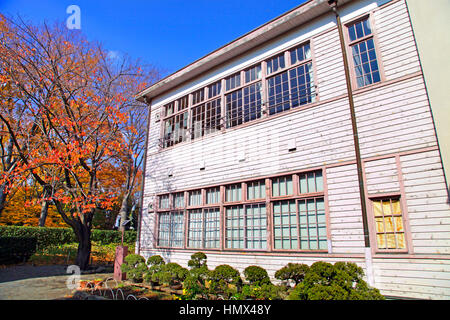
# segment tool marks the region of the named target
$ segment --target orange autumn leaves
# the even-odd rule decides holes
[[[98,45],[89,42],[79,34],[68,31],[64,26],[33,26],[0,17],[0,28],[4,31],[0,37],[0,85],[3,89],[0,93],[0,120],[2,145],[11,144],[11,153],[4,156],[14,159],[14,166],[3,165],[0,177],[0,183],[7,192],[24,188],[32,183],[36,185],[36,197],[27,205],[34,206],[45,200],[53,202],[63,221],[72,226],[78,223],[89,224],[96,209],[111,210],[121,195],[129,191],[123,189],[131,187],[125,178],[124,159],[139,155],[130,144],[130,136],[141,134],[145,128],[129,121],[136,105],[133,96],[138,85],[146,85],[144,73],[136,63],[126,59],[118,63],[108,60],[106,51]],[[12,205],[21,200],[11,196]]]

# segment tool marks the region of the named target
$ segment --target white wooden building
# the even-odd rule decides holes
[[[338,9],[347,58],[351,92],[348,88],[336,17],[326,0],[310,0],[183,68],[140,93],[137,98],[148,101],[150,109],[143,200],[137,252],[146,257],[156,254],[186,267],[192,253],[200,251],[207,253],[209,268],[228,263],[241,271],[249,265],[261,265],[272,275],[289,262],[302,263],[347,261],[356,263],[364,269],[367,281],[387,296],[426,299],[450,299],[450,210],[447,187],[422,70],[405,0],[340,0]],[[350,98],[354,103],[357,137],[355,144],[350,105]],[[361,169],[361,185],[358,179],[358,165]],[[358,146],[360,157],[355,156]]]

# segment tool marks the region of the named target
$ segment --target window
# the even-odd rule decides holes
[[[208,98],[212,98],[220,94],[221,92],[221,81],[219,81],[215,83],[208,86]]]
[[[257,65],[246,70],[245,69],[244,75],[245,73],[245,83],[247,83],[261,78],[261,65],[259,64]]]
[[[164,112],[165,116],[169,116],[173,114],[175,111],[175,102],[171,102],[173,103],[170,103],[164,106],[165,114]]]
[[[262,199],[264,199],[266,196],[265,180],[259,180],[261,181],[249,182],[247,184],[247,200]]]
[[[240,73],[237,73],[225,79],[226,89],[227,91],[239,87],[241,84],[240,77]]]
[[[307,193],[322,192],[323,190],[323,183],[322,170],[312,172],[304,173],[299,174],[299,191],[302,195],[302,193]]]
[[[203,101],[204,101],[205,96],[204,98],[205,91],[203,87],[202,89],[196,91],[192,94],[193,98],[193,105],[195,105]]]
[[[257,204],[253,205],[243,205],[227,207],[226,210],[226,248],[241,249],[266,249],[267,245],[266,233],[267,225],[267,218],[265,204]]]
[[[211,188],[206,190],[206,204],[218,204],[220,201],[220,187],[214,187],[216,188]]]
[[[184,215],[182,211],[174,211],[170,212],[164,212],[159,214],[158,239],[158,245],[162,247],[182,247],[183,245],[184,234],[183,225]]]
[[[311,55],[310,44],[308,43],[306,44],[298,47],[291,50],[290,49],[291,64],[295,64],[302,61],[311,59]]]
[[[383,199],[372,200],[376,230],[377,245],[378,249],[386,250],[399,249],[406,249],[405,232],[403,223],[402,212],[399,198],[387,198]]]
[[[272,181],[272,196],[275,197],[282,196],[293,195],[293,185],[292,176],[284,176],[286,177],[281,177],[273,178]]]
[[[310,47],[309,43],[307,43],[290,50],[291,61],[291,65],[299,63],[300,65],[288,70],[268,79],[268,93],[269,113],[270,115],[278,113],[303,105],[314,102],[316,97],[313,70]]]
[[[259,82],[238,90],[226,95],[227,127],[232,127],[261,117],[262,113],[262,108],[261,110],[262,103],[261,99],[262,95],[262,89],[261,82]]]
[[[168,206],[170,205],[169,202],[169,195],[164,195],[159,197],[159,209],[167,209],[171,208]]]
[[[164,121],[164,130],[163,143],[163,147],[169,147],[179,143],[185,141],[187,136],[187,128],[188,111],[175,115],[165,120]]]
[[[266,61],[267,65],[267,73],[268,75],[277,71],[285,68],[285,62],[284,53],[281,54]]]
[[[184,192],[180,192],[173,195],[173,198],[174,208],[184,208]]]
[[[192,206],[198,206],[202,205],[202,195],[201,190],[196,190],[194,191],[190,191],[189,194],[189,205]]]
[[[187,95],[177,100],[178,102],[178,111],[180,111],[188,108],[189,98],[189,96]]]
[[[287,72],[282,73],[268,79],[268,97],[269,113],[270,115],[282,112],[290,109],[289,81]]]
[[[189,220],[188,247],[195,248],[219,248],[220,238],[220,212],[219,208],[215,208],[211,209],[207,209],[189,210]]]
[[[198,138],[214,132],[219,131],[221,127],[220,123],[221,115],[221,99],[219,98],[193,108],[192,111],[192,133],[191,135],[192,139]]]
[[[241,184],[236,184],[232,185],[226,186],[225,195],[225,201],[228,202],[232,202],[241,201],[242,199],[242,188]]]
[[[274,231],[274,249],[301,250],[323,250],[327,249],[327,238],[324,199],[320,197],[319,198],[278,201],[273,203]]]
[[[364,19],[359,21],[348,26],[348,36],[349,36],[352,59],[357,86],[359,88],[375,83],[380,82],[381,80],[375,47],[374,40],[369,18]]]

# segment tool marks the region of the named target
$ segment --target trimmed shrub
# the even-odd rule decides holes
[[[12,264],[16,263],[25,262],[36,252],[37,244],[36,238],[14,237],[0,237],[0,264]]]
[[[196,268],[207,267],[207,262],[206,264],[207,259],[207,255],[202,252],[198,252],[191,255],[191,260],[188,261],[188,267],[190,267],[192,269]]]
[[[134,282],[142,282],[144,273],[147,272],[147,266],[145,262],[145,258],[139,255],[135,254],[130,254],[125,257],[125,261],[124,262],[121,266],[121,271],[126,273],[127,278]]]
[[[0,237],[34,238],[36,239],[38,248],[42,248],[64,244],[77,242],[76,236],[71,228],[61,228],[39,227],[8,226],[7,226],[0,226]],[[102,230],[92,229],[91,240],[96,242],[100,242],[102,245],[116,243],[114,244],[121,243],[121,239],[122,235],[121,232],[113,230]],[[137,240],[137,235],[136,231],[129,230],[131,231],[125,231],[124,236],[124,243],[133,243]]]
[[[219,293],[224,294],[227,298],[239,292],[242,282],[239,271],[228,265],[218,265],[211,273],[210,280],[211,278],[210,292],[214,294]]]
[[[154,277],[158,282],[170,285],[177,285],[184,281],[188,274],[188,270],[185,268],[176,263],[168,263],[164,265],[163,264],[160,271],[155,273]]]
[[[147,260],[148,270],[144,275],[144,281],[148,283],[155,283],[155,284],[159,282],[158,275],[162,270],[165,263],[164,259],[159,255],[153,255]]]
[[[291,279],[295,284],[296,285],[300,283],[304,278],[309,269],[309,266],[305,264],[292,263],[288,263],[286,266],[276,271],[275,275],[274,275],[276,279],[278,279],[287,283]]]
[[[265,284],[271,284],[270,279],[267,272],[264,268],[257,266],[247,266],[249,267],[245,268],[243,272],[246,280],[252,285],[256,285],[259,286]]]
[[[334,265],[324,262],[317,262],[312,264],[305,276],[303,281],[296,286],[289,295],[289,300],[383,300],[384,298],[376,288],[369,288],[366,282],[362,279],[363,274],[363,270],[354,263],[339,262]]]
[[[198,252],[191,255],[191,260],[188,261],[188,266],[192,269],[190,269],[186,278],[183,282],[183,287],[184,291],[183,298],[186,299],[196,299],[199,295],[204,298],[208,292],[207,283],[209,283],[209,279],[211,272],[207,266],[207,259],[206,255],[202,252]]]

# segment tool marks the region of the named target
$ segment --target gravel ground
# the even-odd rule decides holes
[[[0,300],[46,300],[61,299],[68,295],[72,295],[73,289],[68,288],[66,283],[70,276],[74,277],[73,273],[67,273],[67,266],[62,265],[42,266],[18,265],[0,269]],[[113,277],[113,273],[94,273],[92,274],[83,274],[79,276],[81,280]]]

